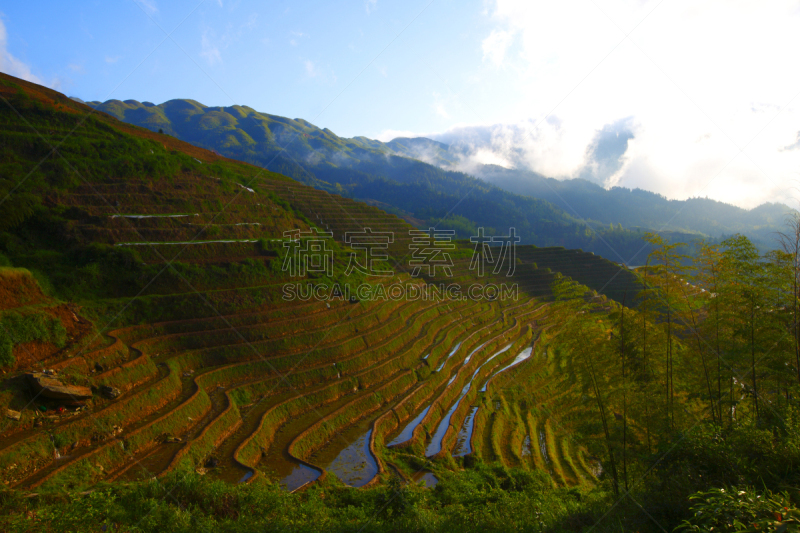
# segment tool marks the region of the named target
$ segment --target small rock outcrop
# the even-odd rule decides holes
[[[99,388],[100,392],[105,398],[110,399],[115,399],[120,396],[121,392],[120,390],[114,387],[104,385]]]
[[[43,397],[56,400],[78,401],[90,399],[92,395],[91,389],[87,387],[65,384],[59,380],[51,373],[34,372],[26,375],[28,382],[34,393]]]

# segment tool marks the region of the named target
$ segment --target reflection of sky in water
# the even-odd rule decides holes
[[[530,435],[526,435],[525,440],[524,438],[521,454],[524,457],[531,456],[531,439]]]
[[[480,390],[480,392],[485,392],[488,384],[490,380],[499,374],[513,366],[527,359],[531,356],[532,351],[532,347],[528,347],[517,355],[513,361],[501,369],[490,377],[483,386]]]
[[[290,474],[282,479],[279,483],[290,492],[300,487],[306,483],[315,480],[321,473],[317,470],[301,464],[297,464]]]
[[[463,387],[460,395],[440,423],[429,445],[426,450],[426,456],[430,457],[441,451],[441,442],[450,424],[451,418],[454,412],[458,407],[459,403],[468,392],[473,381],[484,365],[488,363],[497,356],[510,349],[513,343],[511,343],[494,354],[481,364],[475,371],[468,382]],[[481,347],[479,347],[466,358],[468,359]]]
[[[464,365],[468,364],[471,359],[472,355],[485,346],[489,341],[486,341],[478,347],[471,352],[465,359],[463,363],[463,365]]]
[[[369,438],[371,434],[371,430],[369,430],[341,451],[333,461],[328,465],[325,468],[336,475],[340,480],[350,486],[359,487],[364,485],[370,481],[378,472],[377,464],[369,449]]]
[[[463,341],[457,344],[451,351],[445,359],[441,364],[436,370],[436,372],[442,371],[441,370],[449,358],[450,358],[454,355],[461,345]]]
[[[412,420],[408,423],[398,436],[393,439],[388,445],[390,446],[404,442],[411,438],[413,431],[416,427],[421,421],[428,412],[431,406],[429,406],[425,409]]]
[[[413,476],[414,482],[418,484],[424,483],[427,488],[432,488],[438,484],[438,480],[433,473],[429,472],[419,472]]]
[[[539,444],[541,453],[544,460],[546,464],[550,465],[550,460],[547,448],[545,430],[539,430]]]
[[[455,448],[454,457],[460,457],[468,454],[472,452],[471,444],[471,440],[474,424],[474,418],[479,407],[473,407],[470,412],[466,417],[464,427],[460,430]]]

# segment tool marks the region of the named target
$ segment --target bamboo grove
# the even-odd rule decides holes
[[[645,475],[681,436],[698,427],[712,427],[717,434],[749,427],[776,436],[794,434],[800,384],[800,305],[797,298],[800,275],[800,217],[789,220],[786,232],[779,235],[780,248],[763,254],[745,237],[737,234],[717,244],[700,242],[691,257],[679,252],[688,248],[685,243],[669,243],[656,234],[645,235],[652,248],[645,265],[635,269],[644,288],[639,294],[626,294],[622,304],[600,298],[568,277],[557,276],[553,284],[555,300],[551,342],[561,371],[561,388],[570,399],[572,420],[602,464],[616,494],[629,491],[632,483]]]

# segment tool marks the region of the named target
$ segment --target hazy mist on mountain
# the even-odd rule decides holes
[[[580,247],[600,253],[614,260],[627,261],[626,254],[633,253],[643,231],[658,230],[683,240],[705,237],[719,238],[736,233],[746,234],[763,248],[774,247],[774,236],[790,209],[782,204],[767,204],[748,210],[708,199],[671,200],[646,190],[603,186],[619,167],[633,132],[629,119],[604,127],[587,150],[586,163],[577,179],[556,180],[525,169],[526,151],[512,144],[504,147],[501,162],[494,155],[499,132],[491,127],[457,130],[435,138],[398,138],[386,143],[364,137],[344,138],[301,119],[291,119],[259,112],[246,106],[209,107],[192,100],[177,99],[159,105],[131,100],[88,103],[124,121],[168,134],[235,159],[244,160],[325,190],[376,203],[416,224],[456,229],[459,235],[467,236],[481,225],[496,230],[515,226],[527,243]],[[629,244],[610,245],[609,230]],[[521,132],[513,132],[505,137],[512,142]]]

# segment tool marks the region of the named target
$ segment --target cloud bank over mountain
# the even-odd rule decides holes
[[[616,1],[563,3],[532,3],[521,0],[496,0],[488,4],[484,15],[491,24],[484,34],[481,49],[484,66],[509,88],[505,95],[494,95],[497,114],[485,117],[481,101],[470,102],[475,118],[428,137],[455,146],[461,155],[460,169],[470,171],[489,163],[563,179],[580,177],[607,187],[616,185],[652,190],[672,198],[708,196],[749,208],[767,200],[795,204],[791,188],[800,175],[800,154],[797,137],[800,126],[800,69],[790,68],[800,47],[800,33],[793,30],[800,21],[800,10],[795,2],[777,1],[770,4],[678,1],[669,3]]]
[[[630,141],[634,139],[636,125],[631,116],[606,125],[595,131],[581,154],[566,143],[568,135],[557,119],[549,119],[544,127],[534,131],[536,125],[529,122],[507,125],[460,127],[444,133],[429,135],[430,139],[449,145],[449,151],[456,158],[454,162],[446,165],[469,173],[481,175],[481,165],[494,165],[510,168],[530,170],[545,175],[562,179],[582,178],[606,187],[617,185],[626,162]],[[435,164],[439,153],[430,151],[424,146],[420,146],[415,153],[419,159]]]

